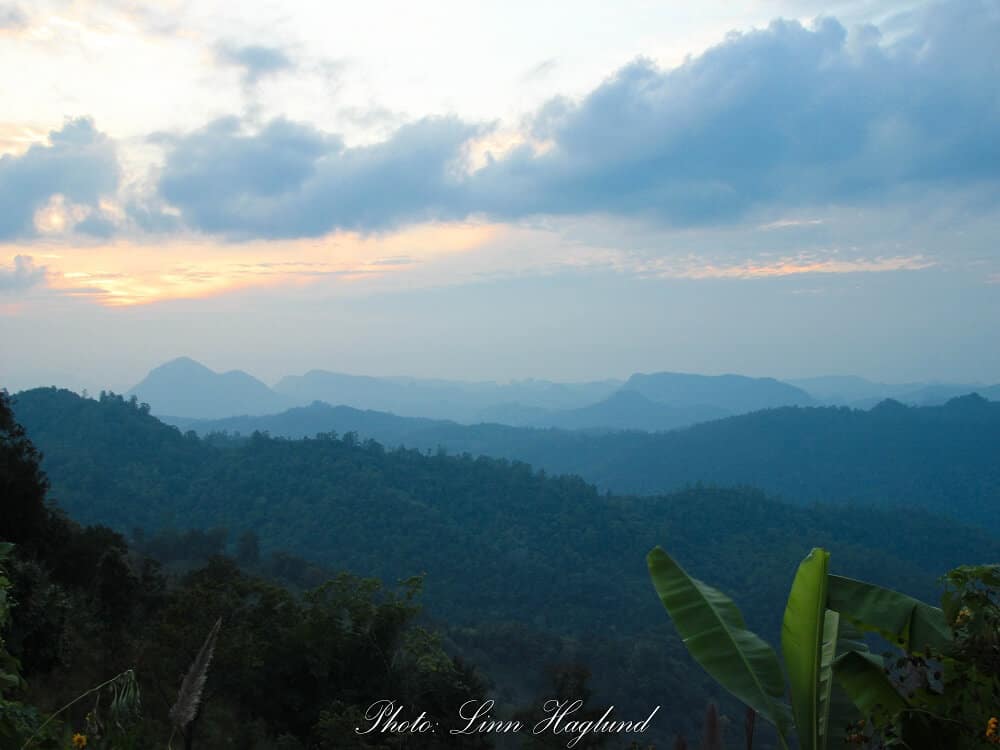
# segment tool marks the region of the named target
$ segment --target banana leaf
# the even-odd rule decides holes
[[[877,632],[894,644],[911,653],[929,648],[939,653],[947,649],[951,642],[951,632],[945,620],[943,611],[904,594],[857,580],[831,575],[828,584],[828,607],[841,613],[842,618],[846,618],[863,630]]]
[[[790,591],[783,619],[781,637],[782,652],[790,686],[792,708],[801,750],[825,750],[831,686],[833,681],[832,668],[837,643],[839,614],[826,608],[829,552],[815,547],[799,566]]]
[[[891,716],[899,713],[907,708],[908,704],[892,684],[884,669],[881,659],[869,654],[850,651],[838,658],[834,664],[834,675],[839,686],[843,688],[863,716]]]
[[[661,548],[657,547],[647,555],[648,568],[656,591],[691,655],[715,680],[777,728],[782,747],[786,747],[791,723],[791,712],[783,700],[785,689],[781,668],[775,651],[764,641],[746,628],[742,615],[732,600],[721,592],[691,577]]]
[[[856,728],[858,720],[864,718],[847,693],[837,682],[835,674],[831,691],[826,733],[828,749],[850,747],[847,741],[848,733]],[[864,639],[864,634],[838,613],[837,640],[834,661],[849,652],[854,651],[863,654],[869,654],[869,648]]]

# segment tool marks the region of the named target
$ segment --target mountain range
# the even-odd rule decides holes
[[[149,404],[156,414],[216,418],[239,414],[256,415],[273,413],[292,406],[293,402],[278,393],[256,378],[240,370],[218,373],[188,357],[179,357],[151,370],[143,380],[128,391],[127,395],[136,397]]]
[[[668,432],[563,430],[517,427],[495,424],[463,425],[447,421],[409,418],[317,402],[275,415],[214,420],[176,420],[176,426],[202,434],[225,433],[247,437],[256,432],[294,439],[325,433],[350,433],[394,447],[486,456],[525,462],[553,474],[577,474],[605,491],[651,495],[700,484],[755,486],[799,504],[853,502],[867,506],[905,505],[980,523],[1000,524],[1000,404],[971,394],[937,406],[914,407],[887,399],[869,411],[844,407],[779,407],[711,421]]]
[[[903,403],[921,406],[940,405],[953,398],[974,392],[990,400],[1000,400],[1000,384],[986,385],[979,383],[916,383],[890,384],[874,382],[855,376],[825,376],[786,381],[809,393],[815,400],[828,405],[844,405],[867,409],[885,399],[892,399]]]
[[[185,356],[157,367],[126,394],[150,404],[153,414],[177,420],[267,415],[319,402],[412,417],[447,420],[465,424],[488,423],[558,429],[665,431],[715,419],[784,406],[847,405],[868,409],[887,397],[912,405],[934,405],[974,391],[988,399],[1000,399],[1000,386],[910,383],[898,385],[876,383],[852,376],[834,376],[785,382],[772,378],[755,378],[739,375],[703,375],[667,372],[634,374],[624,381],[610,379],[576,383],[530,380],[501,383],[355,375],[314,370],[302,375],[283,377],[272,387],[241,370],[218,373]]]
[[[937,576],[957,564],[998,559],[1000,405],[969,396],[938,407],[909,407],[888,400],[870,412],[832,407],[786,407],[764,410],[663,434],[628,432],[606,434],[433,422],[317,404],[293,415],[342,414],[395,430],[407,425],[471,444],[506,436],[509,450],[539,450],[532,437],[551,446],[550,458],[626,479],[642,471],[648,481],[691,483],[686,489],[645,497],[605,493],[577,477],[561,476],[502,459],[398,449],[352,435],[295,440],[257,434],[245,439],[200,439],[155,420],[139,403],[108,395],[88,400],[68,391],[46,388],[15,394],[14,413],[43,455],[53,497],[72,518],[124,531],[227,528],[232,539],[253,532],[265,553],[290,549],[313,562],[389,581],[424,572],[427,615],[446,624],[449,643],[498,680],[498,691],[517,690],[526,665],[569,660],[587,665],[601,701],[614,701],[624,712],[661,702],[671,732],[702,708],[709,693],[704,675],[693,667],[651,590],[642,555],[654,544],[664,544],[693,574],[734,595],[752,628],[774,641],[794,567],[814,544],[831,549],[834,570],[934,600]],[[727,485],[739,477],[786,485],[785,503],[754,489],[698,486],[691,478]],[[512,671],[510,653],[523,655]]]

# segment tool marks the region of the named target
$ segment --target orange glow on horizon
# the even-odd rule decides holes
[[[647,275],[665,278],[696,279],[752,279],[773,278],[807,274],[830,274],[863,273],[920,270],[931,267],[936,264],[920,256],[895,256],[883,258],[865,259],[839,259],[819,260],[806,257],[783,258],[772,262],[760,262],[750,261],[741,264],[721,265],[694,261],[687,265],[666,267],[662,264],[654,263],[644,269]]]
[[[15,255],[32,255],[38,265],[47,267],[47,287],[63,295],[87,298],[106,307],[132,306],[177,299],[210,297],[250,287],[310,284],[331,276],[349,282],[398,272],[410,266],[479,247],[497,234],[498,227],[488,224],[460,223],[421,225],[385,235],[368,235],[340,232],[320,238],[223,243],[204,238],[170,240],[157,244],[119,241],[89,246],[71,246],[54,242],[29,248],[6,247],[0,254],[10,262]]]

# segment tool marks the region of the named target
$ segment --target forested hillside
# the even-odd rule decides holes
[[[969,395],[935,407],[913,407],[888,400],[868,411],[837,407],[792,407],[772,409],[705,423],[668,433],[618,432],[591,433],[515,428],[492,424],[465,426],[317,404],[271,416],[185,423],[203,433],[219,430],[248,435],[258,429],[278,436],[301,437],[332,430],[353,431],[388,445],[499,457],[524,461],[553,473],[575,473],[604,490],[645,495],[675,490],[697,482],[727,485],[752,485],[792,503],[858,503],[865,506],[920,508],[971,523],[1000,526],[1000,403]]]
[[[0,391],[0,702],[0,747],[60,750],[69,747],[165,748],[177,723],[173,706],[182,705],[181,680],[215,622],[218,629],[205,689],[191,709],[193,718],[177,732],[174,747],[237,747],[261,750],[341,750],[346,747],[385,747],[353,732],[368,705],[388,695],[418,704],[445,729],[458,723],[452,704],[485,697],[486,685],[469,666],[452,659],[441,648],[439,635],[418,626],[420,580],[384,587],[376,580],[321,570],[285,553],[268,559],[241,553],[239,562],[218,555],[199,560],[191,537],[171,547],[185,559],[186,571],[167,575],[156,560],[129,546],[124,537],[103,526],[82,527],[51,504],[36,450],[10,415],[6,394]],[[449,747],[446,739],[425,738],[424,747]],[[472,741],[468,747],[488,747],[490,743]]]
[[[428,597],[448,608],[447,615],[492,616],[502,613],[541,615],[549,624],[576,628],[576,618],[564,607],[594,609],[585,620],[596,628],[635,621],[619,607],[647,585],[641,563],[644,552],[658,540],[691,547],[692,565],[712,565],[711,577],[744,589],[747,567],[733,564],[716,542],[701,564],[699,549],[708,551],[705,540],[741,539],[746,547],[758,541],[767,557],[783,556],[776,568],[783,570],[813,544],[842,539],[838,562],[860,574],[874,552],[900,562],[897,570],[885,573],[904,588],[929,593],[931,582],[919,574],[940,571],[963,557],[947,536],[962,537],[965,550],[985,559],[1000,546],[990,535],[934,519],[904,501],[889,511],[862,504],[801,509],[774,502],[755,490],[690,489],[661,497],[606,496],[583,480],[569,476],[548,476],[521,462],[385,448],[379,443],[328,434],[305,440],[285,440],[257,434],[244,441],[204,441],[158,422],[139,405],[113,396],[89,401],[67,391],[41,389],[17,395],[13,407],[32,440],[42,449],[55,500],[79,521],[104,523],[121,530],[226,526],[232,534],[251,529],[267,548],[301,549],[315,560],[389,578],[412,574],[415,565],[430,574]],[[862,414],[840,410],[781,410],[753,415],[755,420],[776,427],[799,415],[802,434],[812,415],[841,416],[847,425]],[[615,606],[579,594],[598,581]],[[715,432],[693,429],[677,436],[704,440],[706,452]],[[958,463],[952,474],[956,483],[970,482]],[[493,576],[522,580],[522,586],[499,585]],[[938,530],[916,550],[910,539],[926,537],[930,527]],[[476,581],[458,573],[472,564],[477,571]],[[569,579],[554,581],[549,571],[565,569]],[[893,409],[902,419],[928,412]],[[745,424],[750,417],[719,423],[713,427]],[[841,473],[858,472],[844,458]],[[961,403],[931,413],[958,412]],[[763,451],[759,446],[747,446],[746,454]],[[679,460],[667,454],[663,463]]]
[[[44,453],[54,496],[73,517],[121,530],[226,527],[232,539],[253,531],[265,551],[288,549],[323,565],[389,580],[424,572],[427,613],[449,629],[457,646],[477,653],[486,668],[502,669],[506,653],[529,642],[555,660],[573,658],[591,666],[597,691],[631,707],[673,699],[680,722],[706,694],[692,691],[689,665],[651,592],[642,556],[655,544],[667,544],[693,573],[736,595],[752,627],[774,637],[794,564],[815,544],[830,548],[839,573],[874,580],[931,600],[936,596],[936,576],[963,561],[1000,559],[1000,542],[990,533],[939,519],[903,502],[889,510],[860,505],[797,507],[770,500],[757,490],[692,488],[659,497],[622,497],[603,494],[579,478],[551,476],[505,460],[386,449],[376,442],[326,435],[304,441],[257,435],[241,441],[204,441],[158,422],[139,405],[111,396],[89,401],[64,390],[42,389],[17,395],[15,411]],[[853,419],[853,412],[814,412]],[[788,419],[781,411],[756,416]]]

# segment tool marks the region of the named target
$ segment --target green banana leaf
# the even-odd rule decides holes
[[[855,625],[865,630],[876,632],[908,652],[921,651],[928,647],[939,653],[945,650],[951,642],[951,632],[945,620],[943,611],[904,594],[867,583],[830,574],[828,585],[828,607],[841,613],[842,618],[847,618]]]
[[[908,704],[891,683],[880,659],[870,654],[849,651],[834,662],[834,674],[839,686],[843,688],[863,716],[881,715],[886,716],[897,714],[907,708]]]
[[[832,713],[834,680],[833,665],[837,657],[838,638],[840,619],[840,614],[832,610],[826,610],[824,616],[823,640],[820,654],[819,673],[819,692],[817,704],[818,710],[818,750],[824,750],[828,745],[828,738],[830,734],[830,725],[829,720]]]
[[[848,619],[841,617],[838,632],[838,639],[836,653],[838,658],[852,650],[863,654],[871,653],[865,638],[863,631],[856,627]]]
[[[826,733],[827,737],[827,745],[828,749],[853,747],[845,741],[850,730],[856,728],[857,722],[864,717],[844,689],[838,684],[834,675],[831,691]],[[861,654],[869,654],[869,649],[864,639],[864,634],[847,620],[837,613],[838,619],[837,638],[834,661],[850,651],[855,651]]]
[[[735,604],[724,593],[690,577],[662,548],[657,547],[647,555],[647,564],[655,589],[689,651],[695,659],[715,680],[777,728],[782,746],[786,748],[791,719],[789,707],[783,703],[785,688],[780,664],[774,650],[764,641],[746,628],[743,618]]]
[[[829,553],[819,548],[814,548],[799,566],[790,591],[782,623],[781,646],[791,694],[791,704],[801,750],[826,750],[827,721],[832,683],[832,668],[838,636],[839,614],[826,608]]]

